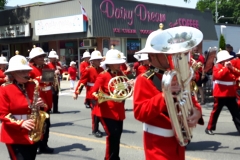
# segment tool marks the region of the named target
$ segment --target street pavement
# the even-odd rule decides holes
[[[49,146],[55,148],[54,154],[45,154],[37,155],[37,160],[103,160],[105,152],[105,141],[106,135],[104,132],[104,137],[100,138],[94,137],[91,133],[91,126],[90,109],[86,109],[84,105],[83,105],[85,93],[85,88],[77,100],[73,100],[72,95],[73,94],[69,89],[70,82],[66,81],[61,81],[61,91],[59,99],[59,110],[62,114],[51,114],[51,124],[49,142]],[[205,126],[198,126],[194,129],[192,142],[187,146],[186,155],[186,160],[239,160],[240,144],[240,139],[228,110],[224,108],[219,118],[217,128],[213,136],[208,135],[204,132],[211,112],[213,103],[210,101],[201,107],[203,107],[203,117],[205,121]],[[120,154],[121,160],[144,160],[144,156],[142,140],[142,123],[135,120],[132,110],[132,98],[130,98],[126,101],[125,105],[128,110],[126,113],[126,118],[124,121],[124,128],[121,140],[121,145]],[[9,160],[7,151],[4,144],[0,143],[0,160]],[[100,130],[103,131],[103,129],[100,124]]]

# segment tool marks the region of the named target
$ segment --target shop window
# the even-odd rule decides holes
[[[135,53],[136,52],[140,50],[141,48],[141,43],[140,39],[127,39],[127,62],[129,63],[136,62],[136,60],[133,56]]]

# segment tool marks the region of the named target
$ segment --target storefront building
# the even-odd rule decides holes
[[[10,57],[14,55],[15,50],[19,50],[21,54],[28,56],[28,51],[33,45],[40,46],[48,53],[53,49],[57,51],[60,56],[61,61],[68,64],[72,60],[79,60],[85,50],[93,51],[95,48],[101,51],[104,56],[112,44],[127,56],[128,62],[134,62],[133,54],[137,51],[144,47],[148,35],[153,31],[157,29],[160,23],[164,23],[164,29],[177,26],[191,26],[200,29],[204,35],[204,40],[217,40],[217,37],[212,16],[210,12],[202,12],[192,9],[173,7],[162,5],[123,0],[88,0],[79,2],[78,0],[69,0],[43,4],[36,4],[32,6],[23,6],[13,9],[0,12],[0,18],[4,20],[0,22],[0,36],[1,52],[6,56]],[[87,13],[88,20],[84,19],[84,14],[81,9],[81,5]]]

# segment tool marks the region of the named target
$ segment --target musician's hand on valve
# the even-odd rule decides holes
[[[201,117],[201,112],[197,109],[194,107],[193,108],[193,114],[187,118],[188,122],[188,126],[191,127],[195,127],[198,122],[198,121]]]
[[[21,126],[21,128],[24,128],[28,130],[29,131],[33,130],[35,126],[34,120],[30,119],[26,120],[24,120]]]
[[[228,61],[224,63],[224,66],[230,69],[233,69],[233,67],[230,61]]]
[[[181,88],[177,80],[177,78],[173,78],[171,82],[171,89],[172,93],[178,93],[181,89]]]
[[[35,105],[39,107],[45,107],[45,103],[43,102],[42,98],[38,98],[38,99]]]
[[[130,79],[132,80],[128,80],[127,83],[128,85],[133,86],[134,84],[134,79]]]

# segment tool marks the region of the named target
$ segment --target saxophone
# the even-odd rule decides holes
[[[188,126],[188,122],[187,118],[192,115],[194,107],[192,100],[192,95],[190,83],[193,77],[194,71],[190,65],[190,55],[189,51],[200,43],[203,39],[203,35],[201,31],[195,28],[182,26],[180,27],[176,27],[164,30],[159,34],[154,36],[150,41],[151,47],[159,54],[164,54],[169,65],[169,69],[164,74],[162,78],[162,89],[168,112],[169,117],[177,140],[181,146],[186,146],[192,138],[192,128]],[[172,93],[172,81],[176,79],[180,89],[177,93]]]
[[[32,80],[35,84],[34,92],[33,97],[33,101],[31,107],[31,113],[28,117],[28,119],[30,119],[34,120],[35,124],[35,126],[33,130],[29,131],[29,139],[34,142],[37,142],[41,139],[44,132],[45,126],[45,121],[48,117],[49,119],[49,114],[45,112],[40,110],[38,106],[36,106],[37,101],[39,97],[39,83],[36,79],[32,79]]]

